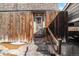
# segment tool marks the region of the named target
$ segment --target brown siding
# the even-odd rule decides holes
[[[5,12],[0,13],[0,25],[1,23],[0,28],[0,35],[3,35],[5,38],[5,34],[7,34],[9,41],[13,40],[11,41],[19,40],[19,39],[24,41],[27,42],[25,41],[30,41],[32,39],[33,29],[33,25],[32,27],[33,23],[33,17],[31,12],[29,11],[30,12],[25,11],[27,12],[7,12],[3,13]],[[5,39],[4,38],[4,40],[5,40]]]
[[[60,12],[54,11],[46,11],[46,27],[48,27],[51,23],[52,22],[53,22],[55,18],[58,14]]]
[[[33,22],[34,22],[33,19],[34,21],[33,15],[34,14],[30,12],[30,24],[29,22],[30,30],[30,36],[29,41],[32,41],[33,37],[33,29],[34,31]]]

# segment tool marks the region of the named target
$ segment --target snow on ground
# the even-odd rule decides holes
[[[15,45],[7,43],[6,45],[6,43],[2,43],[1,45],[0,43],[0,55],[4,54],[2,55],[7,54],[13,54],[17,56],[23,56],[24,55],[26,50],[27,50],[27,46],[29,45],[25,44]],[[11,47],[10,48],[10,46],[11,46]],[[14,48],[11,48],[12,47]]]

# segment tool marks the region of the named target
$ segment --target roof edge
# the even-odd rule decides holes
[[[66,4],[62,11],[68,10],[66,9],[72,4],[70,3],[66,3]]]

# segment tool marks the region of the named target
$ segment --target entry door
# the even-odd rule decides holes
[[[36,28],[37,34],[42,34],[43,24],[43,20],[42,16],[38,16],[34,17],[36,18]]]

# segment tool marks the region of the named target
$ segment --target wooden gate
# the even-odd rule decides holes
[[[33,23],[33,16],[31,12],[29,11],[24,12],[26,11],[23,12],[23,11],[20,12],[0,12],[0,41],[7,42],[19,41],[28,42],[32,40],[33,30],[33,25],[32,27]]]

